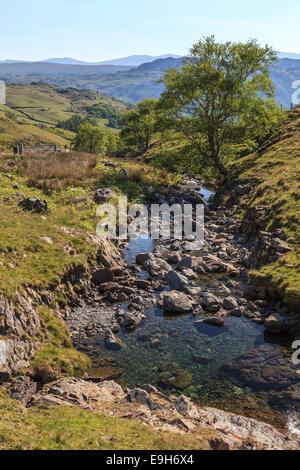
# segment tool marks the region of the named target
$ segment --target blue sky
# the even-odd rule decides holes
[[[238,0],[216,0],[212,1],[192,0],[16,0],[1,0],[0,11],[0,59],[19,59],[36,60],[53,57],[71,57],[84,60],[95,61],[121,57],[133,54],[146,54],[157,55],[169,53],[185,54],[191,45],[204,35],[215,34],[218,40],[246,40],[250,37],[255,37],[263,44],[268,43],[278,50],[300,53],[300,0]]]

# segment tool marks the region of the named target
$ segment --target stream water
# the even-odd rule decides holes
[[[284,426],[287,415],[291,429],[299,433],[299,405],[300,401],[299,372],[291,362],[290,338],[275,337],[266,334],[263,326],[256,324],[245,318],[230,317],[226,319],[226,327],[219,329],[209,325],[196,323],[196,319],[191,315],[171,317],[164,315],[163,311],[157,308],[151,308],[145,311],[146,318],[136,331],[129,333],[123,329],[118,336],[125,346],[119,351],[110,351],[105,353],[103,338],[97,336],[91,340],[94,356],[99,367],[110,365],[115,371],[118,383],[131,388],[148,383],[155,385],[163,392],[171,395],[186,394],[199,404],[217,407],[268,421],[279,426]],[[153,252],[154,242],[150,239],[138,239],[130,242],[124,253],[126,261],[134,265],[137,254],[143,252]],[[209,198],[212,192],[206,191],[205,199]]]

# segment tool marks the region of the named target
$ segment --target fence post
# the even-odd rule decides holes
[[[22,154],[23,154],[24,148],[24,144],[19,144],[19,153]]]
[[[54,151],[57,152],[57,144],[54,144],[53,148],[54,146]]]

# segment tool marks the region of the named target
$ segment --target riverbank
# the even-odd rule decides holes
[[[31,367],[26,369],[8,384],[6,388],[11,396],[36,410],[37,400],[49,392],[48,382],[55,380],[55,375],[46,374],[48,365],[60,365],[53,371],[58,377],[73,374],[67,365],[77,365],[70,339],[77,348],[91,358],[94,367],[90,368],[80,386],[86,391],[92,386],[91,382],[101,382],[114,377],[127,390],[120,409],[115,415],[111,406],[105,407],[101,405],[103,398],[99,398],[99,412],[125,418],[136,419],[130,404],[132,399],[131,391],[148,382],[156,386],[157,391],[145,392],[163,395],[172,408],[182,393],[201,405],[200,411],[208,404],[249,416],[245,421],[240,417],[214,412],[210,418],[218,427],[221,419],[224,430],[220,444],[232,448],[242,448],[253,435],[253,426],[258,429],[250,419],[252,415],[262,421],[271,422],[282,430],[280,447],[287,434],[288,415],[282,414],[292,406],[298,407],[297,372],[291,365],[289,328],[296,332],[295,315],[286,311],[283,304],[276,304],[263,296],[263,292],[250,286],[247,279],[247,261],[251,248],[239,234],[240,222],[229,209],[220,206],[217,210],[211,206],[206,208],[206,239],[202,253],[191,253],[186,250],[185,242],[167,241],[155,244],[150,240],[119,246],[113,257],[104,252],[95,262],[91,258],[88,271],[81,270],[80,276],[71,270],[65,278],[64,288],[59,290],[52,285],[55,294],[41,290],[24,310],[27,317],[34,304],[56,306],[56,317],[49,315],[49,309],[42,318],[42,331],[47,330],[48,345],[60,352],[60,356],[49,357],[49,349],[41,349],[42,337],[36,347],[40,356],[35,355]],[[190,179],[173,187],[164,186],[164,197],[170,202],[199,202],[200,181]],[[183,421],[186,417],[184,409],[180,416],[176,432],[186,433],[192,439],[195,424]],[[222,439],[231,427],[231,419],[238,424],[241,434],[239,444]],[[287,336],[277,335],[265,338],[263,329],[272,327],[284,326]],[[249,448],[273,447],[270,441],[249,442]],[[60,351],[67,337],[70,355],[67,360]],[[48,413],[59,414],[62,403],[56,401],[57,411],[53,409],[55,396]],[[215,435],[203,444],[204,448],[216,447]],[[69,229],[65,233],[70,239],[84,236]],[[94,194],[86,200],[77,203],[95,206]],[[155,190],[147,191],[149,200],[161,198]],[[81,403],[73,397],[68,404],[87,407],[87,403]],[[35,334],[40,331],[40,311],[37,312]],[[159,427],[175,419],[172,413],[166,420],[162,417]],[[206,435],[199,424],[197,440]],[[65,390],[72,394],[73,383],[72,378]],[[37,365],[45,374],[37,379]],[[62,325],[62,320],[68,324],[71,334]],[[125,260],[121,263],[120,256],[125,250]],[[290,437],[288,444],[294,445],[295,438]],[[209,432],[216,432],[215,426],[209,426]],[[287,341],[284,347],[280,346],[282,338]],[[265,320],[277,314],[269,324]],[[56,398],[60,385],[53,390]],[[31,286],[26,295],[36,291]],[[122,185],[128,176],[122,174]],[[111,172],[119,173],[120,169],[116,167]],[[27,352],[29,360],[34,349]],[[89,419],[94,420],[94,414],[90,412]],[[141,420],[151,426],[151,420]],[[268,433],[272,436],[271,428],[266,427]],[[99,254],[99,246],[92,248]],[[36,362],[38,356],[43,364]],[[251,388],[260,392],[253,394]],[[16,372],[16,365],[10,371]]]
[[[151,240],[132,240],[127,248],[122,247],[128,264],[121,276],[117,276],[108,283],[104,282],[98,287],[103,297],[100,303],[84,306],[71,312],[67,321],[75,345],[91,357],[94,366],[89,375],[95,380],[103,378],[116,380],[124,386],[133,387],[151,383],[170,396],[183,393],[200,405],[214,406],[250,417],[255,417],[282,427],[286,425],[290,413],[299,407],[298,371],[291,361],[291,346],[298,333],[300,325],[297,315],[287,311],[285,306],[266,297],[265,293],[249,285],[247,262],[251,252],[251,246],[245,242],[239,231],[240,221],[222,206],[217,210],[206,206],[206,234],[204,248],[198,253],[192,253],[186,250],[186,241],[159,241],[154,244]],[[186,191],[199,186],[199,181],[189,181],[181,186],[181,199],[187,200]],[[180,191],[178,187],[171,189],[170,199]],[[285,333],[279,334],[278,325]],[[166,298],[171,307],[166,308]]]

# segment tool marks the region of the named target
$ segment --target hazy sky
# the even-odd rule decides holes
[[[157,55],[169,53],[185,54],[191,45],[203,35],[215,34],[218,40],[246,40],[250,37],[255,37],[263,44],[268,43],[278,50],[300,53],[300,0],[217,0],[211,1],[191,0],[22,0],[0,0],[0,59],[19,59],[36,60],[54,57],[70,57],[91,61],[97,61],[135,54],[146,54]]]

